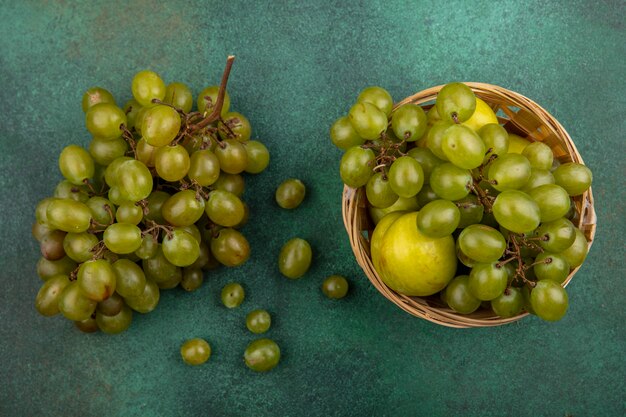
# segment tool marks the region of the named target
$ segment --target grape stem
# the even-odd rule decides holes
[[[169,239],[173,237],[172,233],[173,227],[171,226],[163,225],[159,224],[154,221],[150,220],[146,220],[146,225],[150,227],[140,233],[144,236],[150,234],[156,239],[158,239],[158,234],[159,230],[163,230],[166,234]]]
[[[225,68],[219,88],[217,99],[212,112],[201,121],[199,123],[189,126],[189,133],[191,134],[210,125],[212,123],[220,118],[221,113],[224,101],[225,94],[229,76],[235,57],[231,55],[227,59]]]
[[[135,138],[133,136],[132,132],[127,128],[125,124],[120,124],[120,128],[122,131],[122,138],[128,143],[130,148],[131,148],[132,154],[135,159],[137,159],[136,144]]]

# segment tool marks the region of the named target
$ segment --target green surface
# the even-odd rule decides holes
[[[1,189],[0,408],[1,416],[248,416],[417,416],[616,416],[625,414],[624,214],[625,11],[623,2],[474,2],[357,2],[345,7],[333,2],[182,2],[60,1],[1,2],[0,11],[0,145]],[[498,329],[450,330],[410,316],[388,302],[370,285],[352,257],[340,214],[341,183],[338,174],[339,151],[332,147],[326,133],[333,120],[346,112],[361,88],[371,84],[385,86],[397,100],[421,89],[454,80],[481,81],[500,85],[529,96],[555,115],[572,135],[587,164],[593,169],[598,229],[592,252],[568,289],[571,303],[567,317],[553,325],[532,317]],[[273,155],[269,170],[248,180],[245,198],[252,208],[252,221],[245,229],[254,251],[244,267],[211,273],[198,292],[166,291],[157,310],[147,316],[136,315],[131,330],[119,336],[83,335],[65,320],[39,317],[32,304],[41,281],[34,272],[39,250],[30,233],[34,204],[52,191],[60,176],[56,163],[61,148],[69,143],[89,144],[79,100],[84,90],[95,84],[111,90],[121,104],[130,97],[130,81],[136,71],[150,67],[169,81],[185,81],[196,91],[219,80],[227,53],[237,55],[229,87],[234,109],[246,114],[253,124],[253,136],[265,142]],[[254,337],[245,328],[245,315],[254,308],[267,308],[273,315],[272,329],[266,334],[281,344],[282,364],[269,374],[253,374],[243,365],[243,350]],[[308,239],[314,250],[314,264],[305,278],[293,282],[280,276],[275,262],[282,243],[296,235]],[[307,200],[295,211],[280,210],[273,201],[273,191],[283,178],[300,177],[308,186]],[[202,336],[212,343],[213,355],[206,365],[194,369],[183,364],[178,353],[183,340]],[[348,276],[353,287],[346,300],[326,300],[318,286],[332,272]],[[219,290],[228,281],[242,281],[248,294],[242,307],[231,311],[220,305]]]

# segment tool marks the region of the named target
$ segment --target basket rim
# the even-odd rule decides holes
[[[498,326],[514,322],[529,315],[527,311],[510,318],[502,318],[495,315],[477,318],[457,313],[448,308],[431,306],[423,297],[409,297],[395,292],[384,284],[373,266],[369,252],[369,240],[363,236],[358,215],[359,204],[363,198],[363,188],[355,189],[344,185],[342,196],[342,215],[345,228],[350,240],[350,244],[358,264],[372,284],[383,296],[407,313],[434,323],[454,328],[468,328]],[[567,155],[573,162],[584,163],[571,137],[556,118],[532,100],[516,92],[491,84],[472,82],[465,82],[479,98],[483,99],[487,104],[504,103],[508,106],[513,106],[530,113],[539,120],[540,126],[548,128],[548,134],[563,142]],[[577,226],[582,230],[587,240],[588,252],[592,246],[595,236],[597,217],[595,212],[592,188],[591,187],[581,195],[580,218]],[[445,85],[439,85],[421,91],[403,99],[394,105],[394,109],[406,103],[420,104],[434,100],[438,92]],[[582,265],[572,269],[562,285],[566,287]]]

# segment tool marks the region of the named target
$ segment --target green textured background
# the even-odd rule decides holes
[[[576,1],[423,2],[359,1],[343,4],[299,1],[160,2],[155,0],[82,2],[62,1],[0,1],[0,232],[0,416],[189,416],[193,415],[272,416],[617,416],[625,414],[624,214],[625,55],[625,3]],[[553,325],[532,317],[498,329],[450,330],[407,315],[376,293],[353,260],[340,215],[339,151],[331,146],[326,134],[333,119],[346,112],[363,86],[384,85],[397,100],[425,88],[454,80],[483,81],[515,90],[537,101],[560,120],[574,139],[587,164],[593,169],[598,231],[592,253],[568,289],[571,303],[567,317]],[[130,98],[130,81],[136,71],[150,67],[167,81],[186,81],[196,92],[205,85],[218,83],[227,54],[237,55],[229,87],[233,105],[253,122],[253,135],[266,143],[273,157],[269,170],[247,182],[246,200],[252,208],[252,222],[244,228],[254,250],[245,266],[211,273],[202,289],[190,295],[179,290],[164,292],[159,308],[147,316],[136,315],[131,330],[119,336],[83,335],[64,319],[38,317],[32,303],[41,282],[34,272],[39,250],[30,233],[34,206],[61,179],[56,163],[59,151],[69,143],[89,144],[80,106],[81,93],[94,84],[110,89],[121,104]],[[243,365],[242,352],[253,336],[245,330],[244,315],[253,308],[269,308],[276,323],[267,335],[280,343],[284,356],[280,366],[269,374],[254,374]],[[308,239],[315,250],[314,265],[304,279],[290,282],[280,276],[274,263],[281,244],[295,235]],[[296,211],[279,210],[273,201],[273,191],[283,178],[299,176],[308,186],[307,201]],[[196,369],[181,364],[179,345],[189,337],[206,337],[215,351],[209,363]],[[353,289],[344,301],[325,300],[318,288],[324,276],[337,272],[349,277]],[[228,281],[242,281],[249,295],[241,308],[229,312],[219,304],[219,289]]]

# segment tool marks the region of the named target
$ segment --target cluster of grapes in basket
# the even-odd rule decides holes
[[[407,210],[418,212],[414,226],[421,235],[431,239],[455,238],[457,259],[456,272],[440,292],[440,299],[454,311],[463,314],[473,313],[483,305],[502,317],[513,317],[526,310],[550,322],[562,318],[568,307],[568,296],[562,285],[572,270],[582,264],[587,252],[587,240],[575,224],[579,220],[573,197],[579,196],[591,186],[592,172],[582,164],[558,161],[549,146],[539,141],[530,141],[508,132],[498,121],[492,109],[463,83],[450,83],[441,89],[434,104],[426,111],[420,105],[408,103],[394,108],[390,93],[379,87],[370,87],[362,91],[346,117],[339,118],[330,129],[331,141],[345,152],[340,163],[341,178],[346,185],[353,188],[364,187],[373,220],[377,222],[390,213]],[[385,282],[385,273],[374,258],[374,265]],[[409,293],[388,283],[395,291],[409,295],[430,295]]]
[[[244,115],[230,110],[230,100],[224,85],[207,87],[198,94],[196,111],[191,90],[184,84],[176,82],[166,85],[157,73],[142,70],[132,80],[132,98],[124,107],[118,107],[112,95],[103,88],[91,88],[84,94],[82,103],[87,128],[93,137],[88,150],[76,145],[65,146],[59,157],[59,167],[64,179],[56,186],[53,196],[43,199],[37,206],[33,234],[40,243],[42,256],[37,266],[37,272],[44,282],[36,298],[36,309],[46,317],[60,313],[85,332],[119,333],[130,327],[133,312],[148,313],[158,305],[160,291],[180,286],[189,292],[199,288],[203,281],[203,271],[222,265],[233,267],[243,264],[250,256],[250,244],[238,229],[248,221],[248,207],[241,197],[244,191],[244,173],[258,174],[269,164],[269,152],[261,142],[251,140],[251,125]]]

